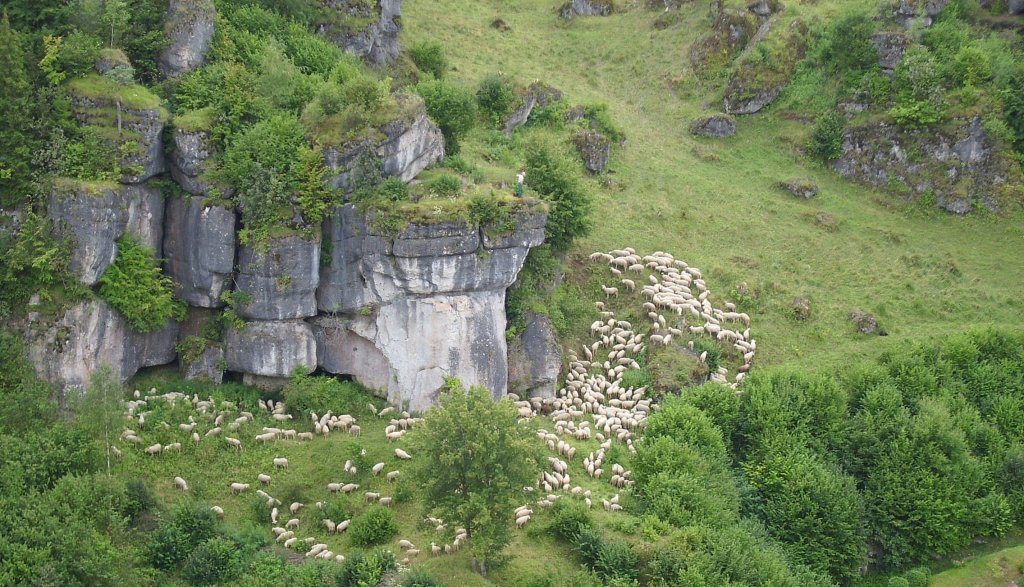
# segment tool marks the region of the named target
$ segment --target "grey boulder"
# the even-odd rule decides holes
[[[215,32],[217,15],[213,2],[209,0],[171,0],[164,18],[164,30],[170,42],[160,53],[158,65],[162,73],[170,78],[177,78],[198,68],[203,64]]]

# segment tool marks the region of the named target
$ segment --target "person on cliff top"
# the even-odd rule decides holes
[[[516,178],[515,195],[518,197],[523,197],[524,193],[525,170],[521,170],[517,173]]]

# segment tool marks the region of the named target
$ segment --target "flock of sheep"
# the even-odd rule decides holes
[[[732,344],[745,358],[733,382],[728,382],[728,373],[722,366],[710,374],[710,380],[737,387],[752,364],[757,342],[750,338],[749,317],[726,302],[724,311],[713,307],[700,271],[662,251],[641,258],[632,248],[592,254],[590,260],[606,262],[626,292],[637,292],[638,286],[623,273],[652,271],[638,292],[647,298],[642,304],[650,323],[646,331],[616,317],[605,302],[596,302],[601,318],[590,326],[595,341],[582,347],[584,359],[570,352],[564,387],[552,398],[522,400],[514,394],[508,394],[523,419],[546,413],[554,423],[554,431],[538,430],[537,435],[557,456],[547,457],[548,470],[540,471],[536,484],[524,488],[524,495],[539,495],[514,511],[513,520],[517,529],[525,528],[534,513],[532,507],[548,508],[562,496],[581,500],[589,509],[598,498],[606,511],[621,511],[619,490],[633,485],[631,472],[619,463],[605,463],[613,443],[618,442],[634,453],[633,434],[645,427],[648,415],[656,408],[645,387],[623,385],[624,373],[641,367],[637,360],[650,344],[667,346],[692,336],[709,336],[724,344]],[[175,392],[157,395],[155,389],[143,398],[138,391],[127,405],[127,417],[133,426],[124,430],[120,438],[150,456],[182,451],[182,441],[144,446],[143,435],[156,402],[190,405],[194,413],[176,427],[186,443],[221,442],[241,452],[245,436],[262,445],[281,440],[306,441],[338,431],[359,437],[363,429],[350,414],[309,414],[312,432],[263,426],[257,434],[244,430],[255,426],[256,416],[229,401],[218,402]],[[337,554],[315,536],[298,538],[302,521],[297,515],[306,505],[299,502],[289,503],[286,516],[282,502],[268,493],[273,477],[262,471],[255,476],[256,494],[266,502],[271,530],[277,542],[290,549],[298,549],[311,559],[343,561],[345,556]],[[572,480],[568,464],[577,456],[577,442],[598,440],[598,448],[582,457],[582,470],[593,480],[607,479],[615,495],[602,499]],[[424,421],[388,406],[379,411],[370,403],[369,410],[379,418],[392,416],[383,433],[388,443],[398,441],[410,430]],[[360,490],[356,465],[347,460],[340,473],[348,478],[326,484],[328,494],[352,494]],[[282,424],[293,419],[283,402],[258,400],[264,417]],[[329,520],[324,502],[317,501],[320,523],[329,536],[347,531],[352,520]],[[456,552],[468,538],[464,529],[459,528],[450,543],[429,545],[432,556]],[[382,460],[371,467],[372,477],[385,477],[389,487],[402,473]],[[363,501],[391,508],[394,498],[377,491],[363,491]],[[401,539],[398,546],[405,552],[404,565],[421,552],[410,540]],[[254,483],[243,480],[229,483],[232,496],[248,492]],[[289,468],[288,458],[277,456],[269,463],[277,471]],[[405,449],[394,448],[395,465],[413,458]],[[172,483],[179,491],[191,491],[185,477],[175,476]],[[619,296],[619,287],[601,286],[607,297]],[[426,518],[440,533],[446,527],[442,519]],[[226,514],[223,507],[214,504],[210,509],[222,520]],[[124,456],[118,446],[109,447],[116,459]],[[165,430],[175,430],[170,424],[158,422]],[[698,357],[705,362],[706,352]],[[687,346],[693,351],[692,339]]]

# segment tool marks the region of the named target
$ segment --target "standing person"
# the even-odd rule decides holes
[[[516,177],[515,195],[518,197],[522,197],[524,195],[524,191],[525,171],[521,169],[517,174]]]

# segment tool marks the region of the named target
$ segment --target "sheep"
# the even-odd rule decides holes
[[[384,468],[385,467],[385,463],[383,462],[379,462],[372,467],[372,472],[373,476],[379,476],[379,475]]]
[[[602,291],[606,294],[606,298],[610,298],[610,297],[618,295],[618,289],[614,287],[609,287],[602,285],[601,287]]]
[[[431,543],[431,552],[433,556],[437,556],[441,554],[441,549],[436,543],[432,542]]]
[[[200,443],[201,439],[200,435],[196,432],[192,432],[191,437],[192,440],[194,444],[198,445]]]
[[[235,495],[239,494],[249,489],[250,485],[247,483],[239,483],[235,482],[230,484],[230,488]]]
[[[123,456],[122,452],[115,446],[111,445],[110,447],[110,451],[113,456],[117,459],[121,459]]]
[[[272,417],[275,421],[281,422],[288,421],[293,419],[292,415],[288,414],[273,414]]]
[[[400,539],[398,544],[402,550],[407,551],[416,547],[414,545],[411,541],[405,539]]]
[[[396,470],[394,471],[388,472],[386,475],[387,480],[389,483],[394,482],[396,481],[400,474],[400,471]]]
[[[277,468],[288,468],[289,463],[287,458],[279,457],[273,458],[273,465]]]
[[[152,455],[156,455],[162,453],[162,446],[160,443],[156,443],[142,450],[147,454]]]
[[[180,452],[182,446],[180,442],[175,442],[165,446],[163,450],[165,452],[171,450],[178,452]]]
[[[361,434],[361,427],[357,425],[352,425],[349,429],[349,434],[353,436],[360,436]]]
[[[258,481],[263,485],[268,486],[271,484],[271,477],[268,475],[260,473],[257,477]]]
[[[188,493],[189,489],[187,482],[181,477],[174,477],[174,484],[176,488],[181,490]]]
[[[401,449],[395,449],[394,453],[397,458],[403,460],[408,460],[412,458],[408,453]]]
[[[179,428],[184,432],[188,434],[190,434],[196,426],[196,423],[192,422],[194,423],[186,424],[179,424]]]
[[[525,525],[531,519],[530,515],[525,515],[516,519],[515,521],[517,529],[522,529]]]
[[[332,535],[336,533],[336,524],[329,519],[324,518],[322,521],[325,526],[327,530],[328,534],[332,534]]]
[[[372,492],[364,492],[364,503],[369,503],[378,500],[380,497],[380,493]]]
[[[350,493],[358,489],[360,485],[353,483],[347,483],[340,488],[343,493]]]
[[[294,515],[305,505],[299,502],[294,502],[290,504],[289,508],[289,512],[293,515]]]
[[[339,522],[336,526],[336,533],[344,533],[350,525],[351,520],[346,520]]]
[[[225,437],[225,441],[231,446],[235,448],[240,451],[242,450],[242,445],[241,441],[236,438],[229,437]]]
[[[296,543],[297,543],[299,539],[295,537],[291,537],[293,538],[290,538],[285,541],[283,546],[286,548],[290,548]]]
[[[392,502],[393,498],[389,496],[385,497],[380,497],[378,501],[379,504],[385,507],[391,507]]]
[[[296,536],[294,531],[286,531],[281,533],[277,536],[276,541],[277,542],[285,541]]]
[[[279,511],[277,507],[273,507],[270,513],[271,521],[274,525],[278,523]]]
[[[406,552],[409,557],[414,557],[420,554],[420,550],[415,548],[412,548],[406,551]]]
[[[217,506],[213,506],[209,509],[221,520],[223,520],[225,516],[225,512],[224,511],[221,507]]]
[[[326,487],[328,491],[332,493],[336,493],[341,490],[341,489],[343,485],[340,483],[328,483]]]
[[[286,522],[285,527],[289,529],[293,529],[298,527],[300,520],[297,518],[291,518]]]
[[[299,432],[296,437],[300,441],[309,441],[313,440],[314,435],[310,432]]]

